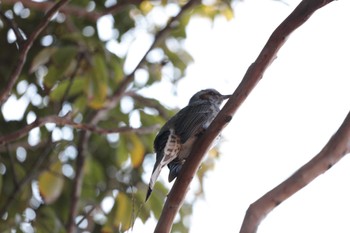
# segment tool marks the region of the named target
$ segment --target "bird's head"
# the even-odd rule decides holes
[[[232,95],[224,95],[220,94],[217,90],[213,89],[206,89],[198,92],[190,98],[189,104],[192,104],[196,102],[200,102],[207,101],[217,105],[221,105],[222,101],[230,97]]]

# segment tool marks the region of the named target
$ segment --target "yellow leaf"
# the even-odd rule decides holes
[[[143,160],[145,152],[145,148],[142,142],[139,137],[135,134],[130,134],[129,137],[131,141],[132,145],[132,147],[130,151],[131,161],[134,168],[136,168],[140,166]]]
[[[127,230],[131,227],[131,223],[132,215],[131,217],[132,211],[132,203],[129,197],[125,194],[120,192],[117,197],[116,200],[115,218],[113,223],[116,228],[121,228],[122,232]]]
[[[226,20],[230,20],[234,17],[234,13],[232,8],[226,7],[222,12],[223,15],[225,16]]]
[[[38,181],[39,189],[41,196],[45,202],[46,204],[50,204],[54,202],[59,197],[62,192],[64,183],[64,179],[62,175],[61,169],[62,165],[60,162],[53,163],[50,167],[49,171],[46,171],[42,173],[39,177]]]
[[[140,8],[143,13],[146,14],[150,12],[152,10],[153,6],[150,1],[142,1],[140,5]]]

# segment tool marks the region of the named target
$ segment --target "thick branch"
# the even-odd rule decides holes
[[[6,86],[2,91],[0,94],[0,107],[7,100],[10,94],[12,89],[16,82],[22,70],[26,60],[28,52],[32,46],[33,43],[44,29],[46,28],[49,23],[51,19],[58,10],[70,0],[61,0],[52,6],[52,7],[47,13],[43,19],[33,32],[31,34],[28,39],[23,45],[20,49],[20,53],[15,67],[13,69],[11,73]]]
[[[252,233],[256,232],[259,224],[271,211],[281,203],[314,180],[314,179],[328,170],[344,156],[350,152],[350,111],[343,123],[334,136],[332,137],[319,154],[318,154],[289,178],[263,196],[251,205],[248,209],[241,228],[240,233]]]
[[[0,146],[11,142],[19,139],[27,135],[33,129],[37,127],[41,127],[48,123],[53,123],[57,125],[63,126],[67,125],[72,127],[76,129],[80,129],[84,131],[90,131],[99,134],[120,133],[133,132],[143,134],[151,133],[158,129],[160,125],[152,125],[154,126],[135,128],[126,126],[112,129],[106,129],[98,127],[94,125],[87,124],[81,123],[77,123],[67,117],[61,117],[54,115],[43,117],[44,118],[39,118],[32,123],[18,130],[7,135],[0,136]]]
[[[174,218],[184,200],[189,185],[198,169],[204,155],[207,151],[210,145],[220,132],[231,119],[234,114],[262,77],[264,72],[275,57],[279,49],[284,43],[289,35],[297,28],[305,22],[316,10],[333,0],[304,0],[299,5],[282,23],[273,33],[254,63],[248,69],[242,81],[224,107],[210,126],[200,139],[196,143],[193,150],[190,155],[190,163],[185,163],[168,196],[161,215],[155,230],[155,232],[164,233],[170,232]]]

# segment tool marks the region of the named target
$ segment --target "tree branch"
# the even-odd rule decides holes
[[[241,228],[240,233],[253,233],[257,231],[258,226],[263,219],[276,207],[291,196],[314,180],[317,177],[325,172],[329,169],[350,151],[350,111],[343,123],[336,133],[319,153],[311,160],[303,166],[295,173],[290,177],[279,185],[267,193],[255,202],[251,204],[247,211]]]
[[[84,131],[82,131],[79,136],[79,139],[77,149],[78,152],[76,161],[75,176],[73,182],[73,189],[72,191],[70,204],[68,220],[66,228],[67,229],[67,233],[72,233],[76,232],[75,229],[76,228],[75,219],[78,213],[78,205],[81,194],[82,187],[84,175],[84,167],[86,159],[85,159],[87,155],[86,149],[88,144],[88,141],[90,136],[90,132]]]
[[[20,53],[17,61],[15,66],[12,71],[8,80],[7,86],[4,88],[0,94],[0,107],[7,100],[10,95],[11,91],[17,80],[22,70],[26,60],[28,52],[32,46],[34,41],[35,41],[42,31],[46,28],[49,23],[51,19],[58,10],[70,0],[61,0],[52,6],[43,19],[33,32],[31,34],[28,39],[23,45],[20,49]]]
[[[0,216],[3,216],[8,210],[12,204],[17,198],[21,193],[24,188],[29,185],[32,180],[40,174],[46,167],[41,167],[44,162],[50,157],[48,156],[52,150],[56,145],[56,143],[54,142],[48,141],[45,143],[46,147],[41,155],[37,157],[36,161],[34,163],[26,173],[26,176],[21,179],[14,187],[7,199],[3,202],[4,204],[0,208]]]
[[[0,11],[0,17],[13,31],[15,35],[18,42],[18,46],[20,47],[25,40],[25,39],[20,31],[20,30],[15,20],[8,18],[4,13]]]
[[[179,13],[175,17],[171,18],[166,26],[161,30],[157,33],[152,44],[148,50],[134,69],[129,75],[125,76],[123,81],[120,83],[119,87],[109,99],[106,104],[105,108],[98,110],[92,117],[89,121],[90,125],[95,125],[104,118],[105,115],[119,103],[120,99],[125,92],[128,86],[134,79],[134,74],[138,68],[143,65],[149,52],[162,40],[171,29],[173,25],[173,23],[180,19],[184,12],[191,8],[198,0],[189,0],[181,9]],[[86,146],[90,135],[87,131],[83,131],[80,136],[78,148],[78,152],[76,168],[76,176],[74,179],[73,193],[72,194],[70,211],[67,226],[67,232],[69,233],[74,231],[75,227],[75,218],[78,212],[78,197],[80,196],[82,183],[83,179],[83,168],[85,163],[86,153]]]
[[[299,5],[280,25],[272,34],[268,41],[254,63],[248,69],[243,79],[235,91],[222,110],[199,140],[196,141],[194,148],[189,157],[190,162],[185,163],[169,194],[164,206],[163,210],[155,230],[158,233],[166,233],[170,232],[174,219],[184,200],[189,185],[198,169],[204,155],[207,151],[213,141],[232,118],[234,114],[262,77],[264,72],[275,57],[279,49],[285,42],[288,36],[297,28],[301,25],[318,9],[333,0],[303,0]]]
[[[11,142],[19,139],[27,135],[33,129],[37,127],[41,127],[48,123],[54,123],[57,125],[63,126],[67,125],[72,127],[76,129],[80,129],[84,131],[88,131],[93,132],[98,134],[121,133],[132,132],[136,133],[143,134],[151,133],[158,129],[159,129],[159,125],[152,125],[154,126],[135,128],[126,126],[113,129],[106,129],[98,127],[94,125],[81,123],[77,123],[67,117],[61,117],[54,115],[43,117],[44,118],[39,118],[32,123],[18,130],[7,135],[0,136],[0,146],[4,145]]]

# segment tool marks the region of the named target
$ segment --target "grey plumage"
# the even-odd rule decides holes
[[[160,130],[154,141],[154,149],[156,153],[156,160],[150,181],[148,191],[146,197],[146,202],[149,197],[162,168],[167,165],[169,169],[169,175],[168,180],[170,182],[177,177],[192,148],[193,144],[198,137],[212,122],[220,110],[220,106],[224,99],[230,98],[230,95],[222,95],[214,89],[206,89],[198,92],[194,95],[191,98],[188,105],[171,118],[165,124]]]

